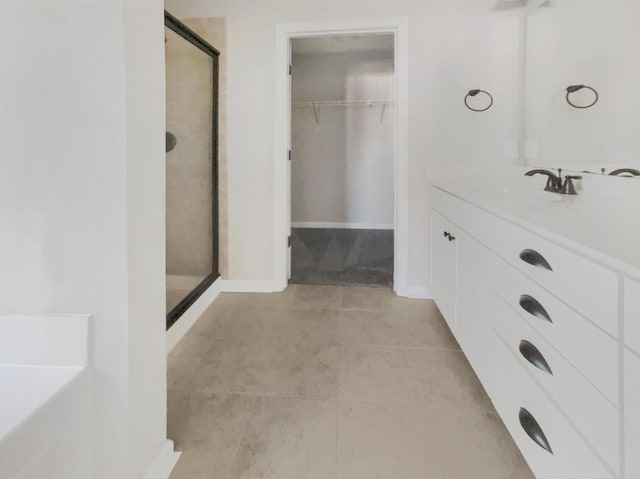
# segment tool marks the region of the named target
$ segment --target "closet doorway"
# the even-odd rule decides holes
[[[394,278],[394,254],[396,139],[396,112],[395,37],[392,32],[291,38],[291,80],[290,243],[290,284],[307,284],[392,286]]]

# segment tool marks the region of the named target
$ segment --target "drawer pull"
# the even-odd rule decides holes
[[[530,314],[540,319],[553,323],[549,315],[543,306],[534,298],[528,295],[521,295],[519,301],[521,308],[526,311]]]
[[[519,346],[519,350],[522,356],[530,363],[539,369],[549,374],[554,375],[548,363],[544,357],[540,352],[533,344],[526,340],[522,340]]]
[[[527,263],[537,267],[545,269],[550,271],[554,271],[553,270],[548,262],[541,254],[534,250],[528,249],[524,249],[520,254],[520,259]]]
[[[541,447],[550,453],[553,454],[550,444],[540,426],[536,420],[526,408],[521,408],[519,414],[519,421],[523,429],[532,440]]]

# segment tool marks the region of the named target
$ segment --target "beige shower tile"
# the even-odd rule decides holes
[[[479,411],[455,409],[429,409],[429,425],[434,437],[439,455],[445,467],[448,479],[466,479],[470,477],[498,479],[535,479],[511,437],[497,414]]]
[[[270,479],[335,479],[337,415],[338,402],[333,401],[321,401],[275,398],[259,398],[247,426],[231,476],[234,479],[253,479],[257,478]]]
[[[429,427],[427,409],[419,407],[373,404],[349,403],[340,403],[338,419],[338,446],[337,479],[397,479],[442,479],[446,477],[435,448],[434,437]]]

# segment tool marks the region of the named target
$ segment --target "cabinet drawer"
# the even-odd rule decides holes
[[[619,343],[552,295],[504,262],[496,262],[496,291],[516,315],[529,324],[601,392],[615,405],[619,406]]]
[[[640,283],[626,279],[624,294],[625,299],[624,306],[625,334],[624,343],[630,348],[640,354]]]
[[[591,446],[599,453],[611,470],[618,472],[620,461],[620,445],[619,410],[564,358],[532,327],[505,303],[503,299],[496,296],[495,309],[496,331],[512,355],[522,368],[526,370],[537,385],[546,392],[551,401],[557,406]]]
[[[494,403],[502,419],[532,470],[538,479],[601,479],[614,478],[615,474],[607,468],[594,451],[551,402],[532,379],[527,370],[521,367],[515,355],[509,352],[505,354],[510,357],[512,361],[505,360],[500,372],[503,378],[504,392],[494,399]],[[504,350],[509,348],[503,342]],[[541,446],[546,445],[549,451]]]
[[[433,208],[445,215],[452,221],[529,277],[614,336],[618,334],[618,284],[616,274],[565,248],[557,245],[525,229],[434,187],[432,196]]]

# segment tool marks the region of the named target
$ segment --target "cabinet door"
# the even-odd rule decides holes
[[[640,478],[640,357],[626,349],[625,354],[625,372],[624,376],[625,386],[625,412],[624,410],[626,471],[625,477],[633,479]]]
[[[437,305],[451,329],[455,331],[456,317],[456,307],[455,303],[456,289],[456,279],[457,261],[456,256],[457,232],[454,225],[438,213],[432,211],[431,222],[431,278],[432,294]]]
[[[493,332],[492,303],[492,287],[491,274],[494,269],[492,263],[494,257],[486,247],[473,238],[460,231],[457,238],[457,268],[456,311],[456,336],[467,356],[483,383],[492,366],[487,361],[492,352],[492,347],[488,346],[488,342]]]

